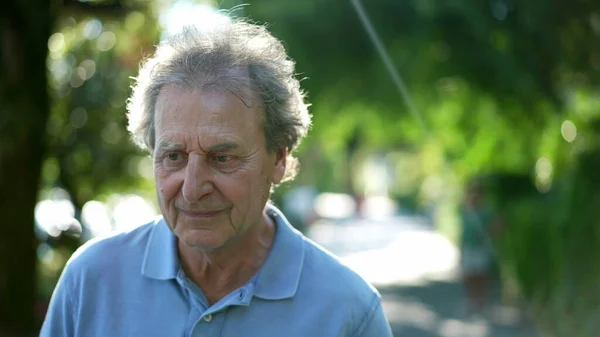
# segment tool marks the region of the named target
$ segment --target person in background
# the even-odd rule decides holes
[[[467,185],[464,201],[460,210],[462,227],[461,252],[460,261],[462,277],[468,304],[468,313],[473,314],[482,313],[488,296],[490,295],[492,279],[491,275],[495,256],[495,251],[493,243],[493,237],[498,234],[499,224],[485,195],[484,186],[480,180],[475,180]]]
[[[86,243],[70,258],[55,289],[41,332],[42,337],[101,336],[248,336],[273,337],[313,336],[384,337],[392,335],[378,292],[362,278],[292,227],[283,214],[268,201],[273,187],[294,177],[297,163],[291,155],[307,132],[311,122],[304,96],[295,74],[293,61],[288,58],[282,44],[263,27],[237,19],[218,20],[210,29],[189,27],[160,43],[155,54],[142,65],[128,105],[129,127],[134,139],[152,154],[157,195],[162,216],[154,221],[130,231]]]

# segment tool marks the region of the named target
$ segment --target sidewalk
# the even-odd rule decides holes
[[[450,242],[436,232],[423,219],[404,216],[377,221],[362,219],[348,220],[341,222],[320,222],[311,227],[308,236],[341,257],[343,261],[376,286],[382,294],[384,308],[396,337],[537,337],[536,333],[524,319],[522,314],[518,309],[501,305],[499,285],[497,285],[491,300],[483,315],[475,317],[468,316],[462,287],[457,277],[458,251]]]
[[[410,337],[534,337],[538,335],[525,320],[518,309],[500,305],[498,293],[494,298],[493,303],[487,308],[482,316],[472,317],[466,314],[462,290],[459,283],[450,281],[446,282],[437,281],[421,286],[394,286],[378,287],[382,294],[384,307],[392,328],[395,337],[405,336]]]

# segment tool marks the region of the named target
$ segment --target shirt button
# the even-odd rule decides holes
[[[212,316],[213,315],[209,314],[205,316],[204,315],[203,320],[208,323],[209,322],[212,320]]]

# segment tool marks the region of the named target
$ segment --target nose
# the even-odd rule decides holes
[[[212,173],[203,156],[190,154],[187,165],[184,179],[182,187],[182,193],[184,200],[188,203],[194,203],[198,201],[203,197],[210,194],[214,191],[214,185],[212,179]]]

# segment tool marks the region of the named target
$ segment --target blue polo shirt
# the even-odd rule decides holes
[[[86,243],[70,259],[54,292],[41,333],[43,337],[96,336],[107,337],[136,336],[279,337],[356,336],[381,337],[392,336],[388,322],[382,309],[380,296],[376,290],[354,272],[329,253],[293,229],[282,214],[275,207],[267,206],[267,212],[276,223],[277,231],[269,256],[260,270],[247,284],[232,292],[213,305],[209,305],[201,289],[188,279],[180,266],[176,249],[176,239],[162,218],[129,232]]]

